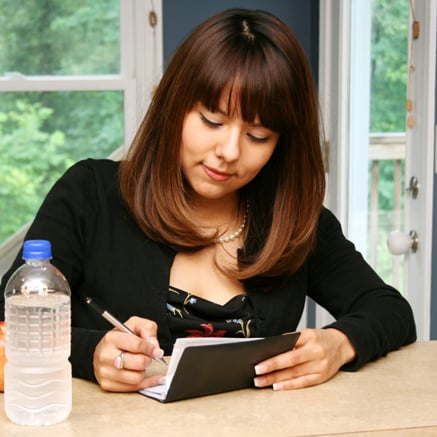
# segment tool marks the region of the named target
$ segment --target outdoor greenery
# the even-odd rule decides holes
[[[73,163],[80,159],[88,157],[98,158],[107,156],[123,143],[123,94],[118,91],[57,91],[53,92],[2,92],[0,98],[0,243],[32,219],[43,198],[57,178]],[[61,76],[117,74],[120,68],[119,0],[40,0],[0,0],[0,75],[14,72],[29,76]]]
[[[371,87],[371,95],[370,128],[371,132],[405,132],[405,112],[408,63],[408,34],[409,12],[409,0],[373,0],[372,20]]]
[[[0,92],[0,244],[33,217],[41,201],[56,179],[74,162],[85,157],[104,157],[123,143],[123,96],[121,92],[109,91],[65,91],[61,92]],[[120,68],[120,51],[119,0],[0,0],[0,75],[16,72],[26,75],[54,75],[59,76],[117,74]],[[401,132],[405,130],[405,110],[407,67],[408,0],[373,0],[370,132]],[[385,223],[393,207],[393,161],[385,161],[380,163],[380,181],[379,202]],[[384,259],[386,265],[385,240],[388,230],[384,229],[380,234],[378,251]]]
[[[59,130],[48,133],[41,130],[42,124],[52,115],[52,110],[44,107],[37,103],[31,104],[23,100],[17,100],[16,109],[0,114],[0,149],[1,161],[0,184],[1,212],[1,230],[4,237],[13,233],[23,224],[23,219],[30,220],[32,213],[41,194],[47,192],[51,184],[51,177],[57,177],[65,164],[72,163],[65,154],[56,153],[65,142],[65,135]],[[47,159],[40,159],[43,155]]]
[[[408,44],[409,0],[373,0],[372,5],[371,78],[371,90],[370,131],[374,133],[392,133],[405,131],[406,112],[406,95],[408,71]],[[393,217],[400,212],[394,210],[394,160],[386,160],[379,163],[379,170],[378,203],[379,207],[378,218],[379,222],[376,253],[377,257],[375,268],[389,282],[393,281],[391,272],[394,259],[387,249],[386,242],[388,233],[393,230]],[[402,193],[405,182],[403,176],[402,185]],[[369,246],[369,252],[375,249]]]

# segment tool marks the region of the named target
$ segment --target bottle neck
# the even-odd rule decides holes
[[[50,259],[26,259],[24,260],[27,265],[36,266],[41,266],[46,265],[50,263]]]

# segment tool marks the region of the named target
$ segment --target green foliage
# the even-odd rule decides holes
[[[371,83],[370,131],[374,133],[405,132],[407,83],[408,77],[408,46],[409,0],[373,0],[372,4]],[[381,160],[379,164],[378,211],[371,213],[377,215],[378,227],[374,230],[376,237],[373,243],[377,247],[368,247],[369,253],[376,257],[372,261],[373,266],[384,280],[395,285],[401,290],[403,286],[402,275],[403,265],[399,257],[394,257],[389,253],[386,242],[387,234],[393,230],[393,226],[402,226],[403,210],[403,204],[400,211],[394,211],[394,199],[395,195],[394,176],[395,160]],[[401,192],[404,193],[404,164],[403,162]],[[369,220],[370,226],[373,220]],[[370,229],[369,235],[373,234]]]
[[[408,0],[372,0],[372,22],[371,67],[371,111],[370,118],[371,132],[400,132],[405,131],[405,117],[406,91],[408,64],[408,37],[409,7]]]
[[[408,74],[408,41],[409,7],[408,0],[372,0],[372,13],[371,88],[370,131],[375,133],[398,132],[405,131],[406,112],[405,111]],[[389,211],[394,208],[394,160],[380,161],[378,196],[380,210]]]
[[[1,92],[0,100],[0,243],[31,219],[53,182],[74,162],[85,157],[103,158],[123,144],[123,93],[119,91],[71,91],[67,92]],[[119,0],[19,0],[0,0],[0,74],[7,72],[19,72],[25,75],[78,75],[119,74],[120,64]]]
[[[50,110],[50,115],[41,120],[41,129],[45,132],[63,131],[65,138],[64,143],[58,151],[76,161],[86,156],[99,157],[104,157],[123,144],[123,95],[121,91],[65,91],[61,92],[6,92],[1,94],[0,111],[6,112],[15,107],[17,101],[26,102],[30,105],[39,104]]]
[[[0,71],[17,71],[26,75],[56,75],[117,74],[119,70],[120,47],[119,10],[119,0],[113,0],[40,0],[0,0]]]
[[[77,2],[58,1],[57,3],[66,9],[66,13],[55,18],[52,23],[51,29],[56,38],[57,43],[55,49],[59,53],[69,52],[69,59],[62,57],[57,74],[111,74],[118,73],[120,68],[119,31],[119,13],[117,1],[108,2],[108,0],[91,0],[86,2],[82,1],[78,9]],[[74,50],[70,50],[73,45]]]
[[[0,113],[0,155],[2,155],[0,177],[0,194],[2,206],[2,224],[0,228],[0,240],[3,240],[32,218],[37,208],[41,198],[45,195],[55,179],[59,177],[68,165],[72,164],[71,159],[59,152],[60,147],[64,144],[65,140],[64,134],[59,131],[48,133],[41,130],[43,121],[50,117],[52,111],[37,104],[31,105],[23,101],[16,101],[16,108],[6,113]]]

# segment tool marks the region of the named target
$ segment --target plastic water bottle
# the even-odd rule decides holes
[[[5,295],[6,354],[4,401],[5,411],[9,419],[18,424],[36,426],[54,424],[67,418],[71,410],[72,400],[72,385],[71,366],[68,360],[71,347],[71,329],[70,288],[63,274],[50,263],[51,256],[51,242],[44,240],[29,240],[24,243],[23,256],[25,262],[11,277],[6,286]]]

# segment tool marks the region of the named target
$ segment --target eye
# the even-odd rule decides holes
[[[258,143],[265,143],[269,141],[270,137],[259,137],[249,133],[247,135],[253,142]]]
[[[222,126],[222,123],[215,122],[209,119],[202,113],[200,113],[201,120],[208,126],[212,128],[217,128]]]

